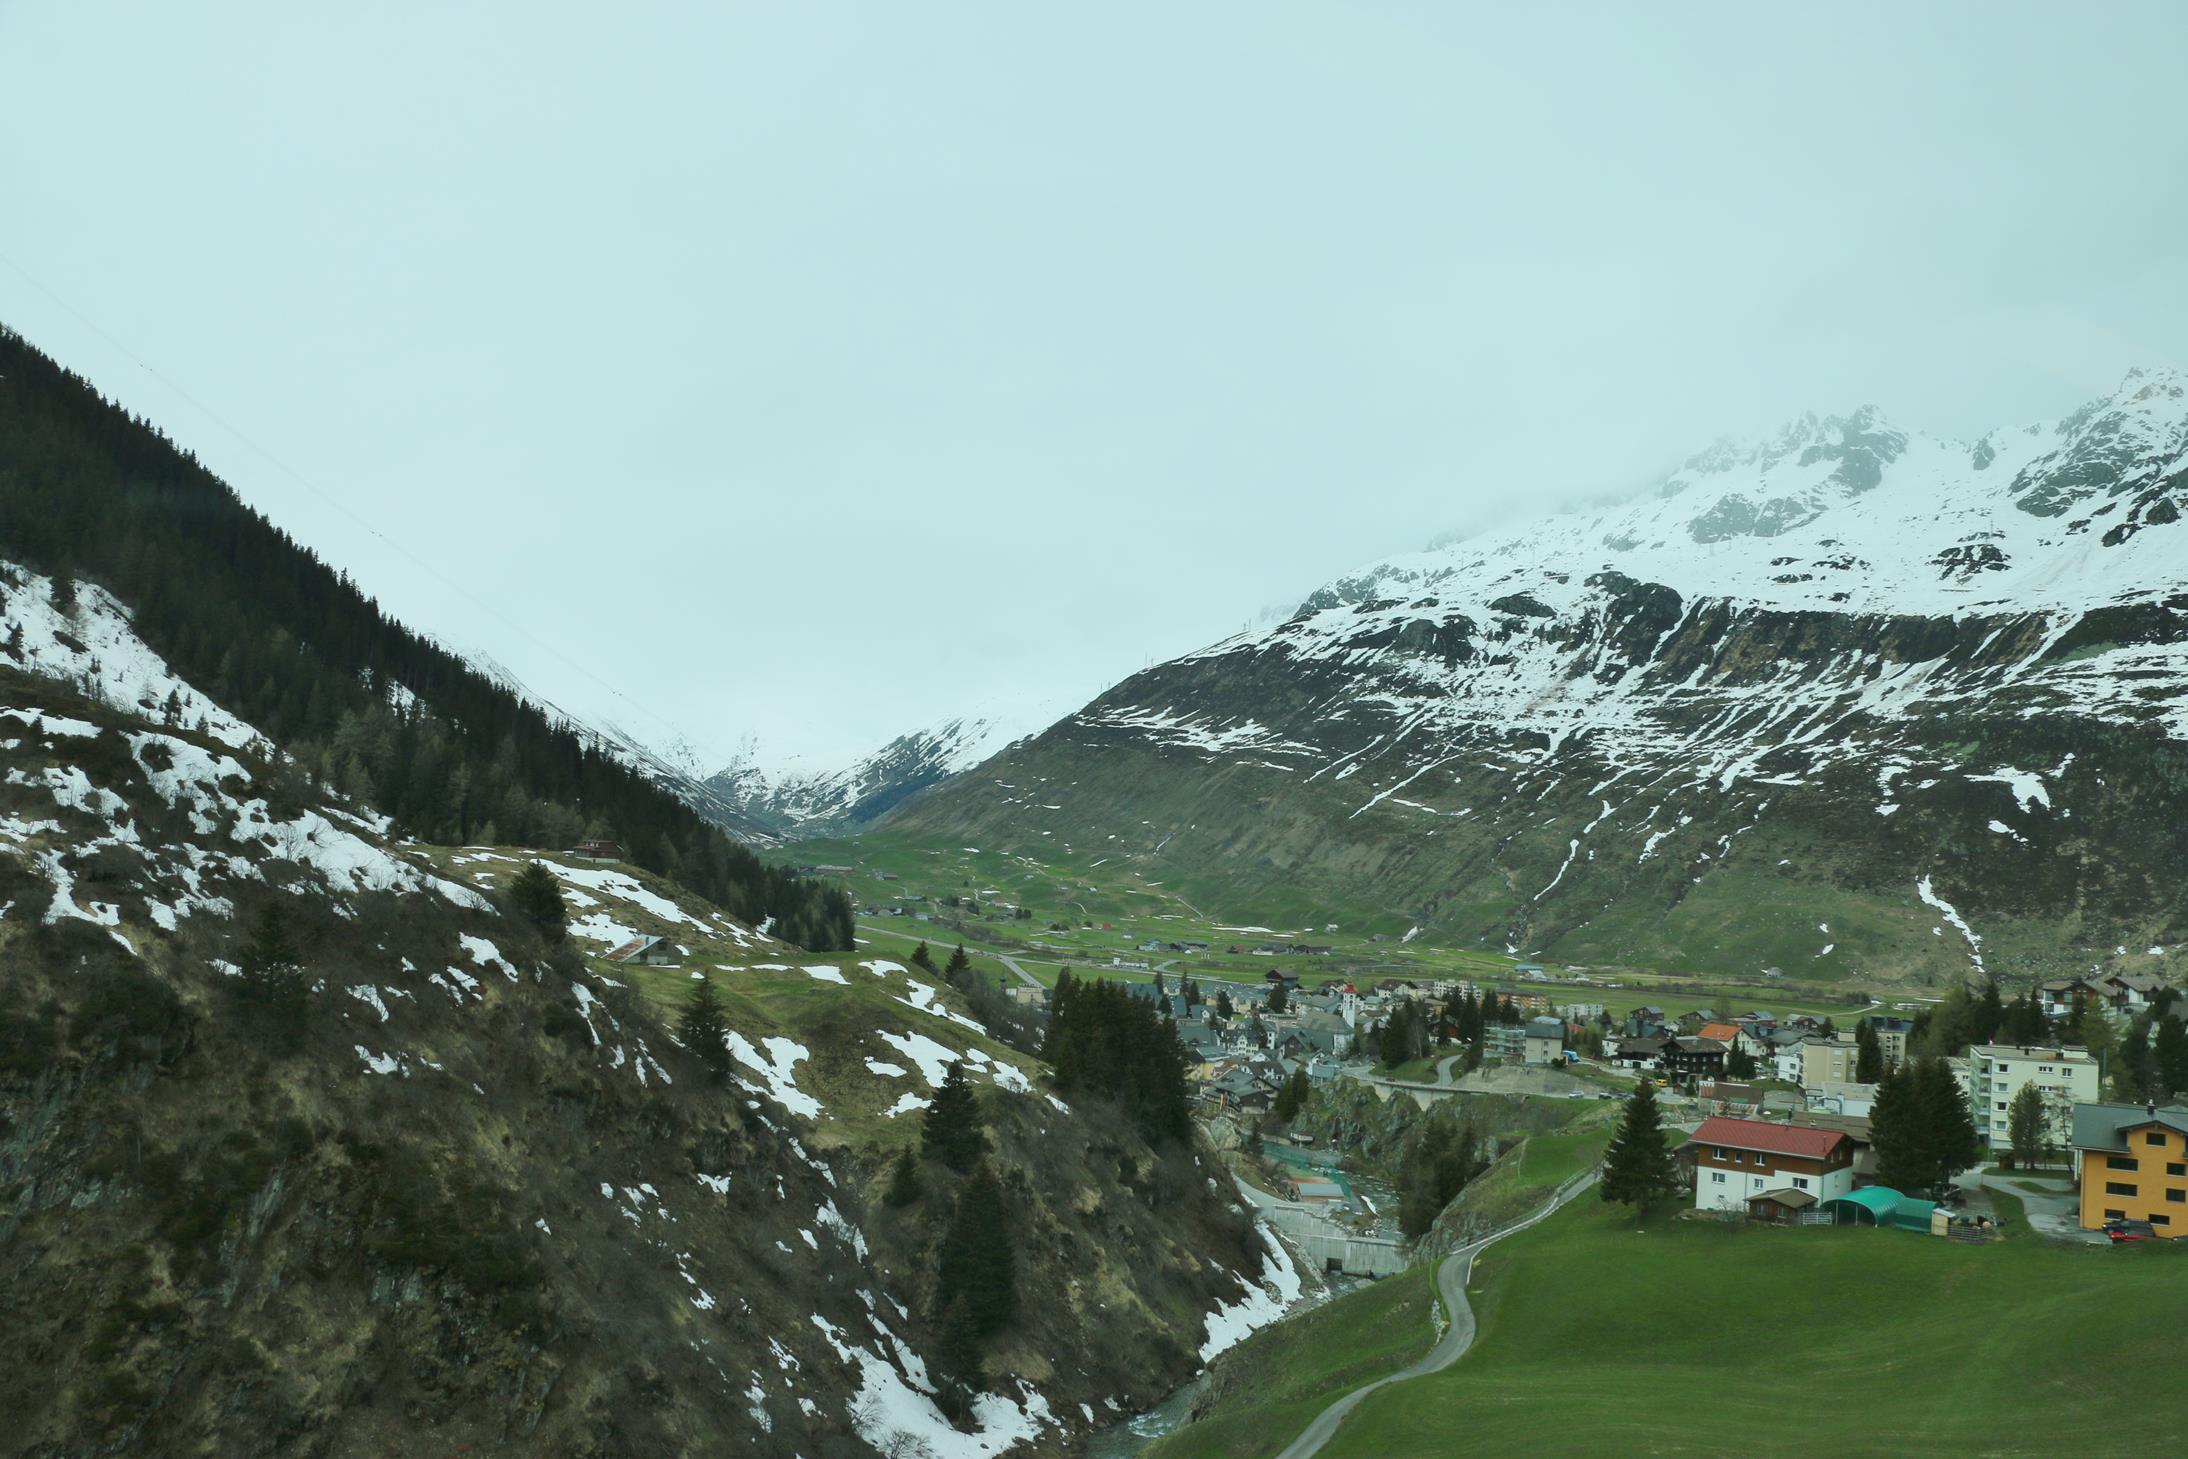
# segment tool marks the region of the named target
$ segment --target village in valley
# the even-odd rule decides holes
[[[1890,1001],[1854,992],[1843,1008],[1782,981],[1767,990],[1502,958],[1461,976],[1434,950],[1379,932],[1314,941],[1265,929],[1151,929],[1143,916],[1052,922],[994,886],[970,893],[912,892],[897,871],[822,862],[801,871],[886,884],[860,915],[946,946],[970,933],[1021,949],[997,978],[1005,995],[1038,1024],[1059,970],[1116,981],[1172,1020],[1203,1127],[1229,1152],[1265,1216],[1293,1235],[1327,1238],[1314,1252],[1330,1270],[1383,1276],[1403,1259],[1370,1243],[1400,1244],[1394,1190],[1301,1118],[1317,1101],[1356,1093],[1426,1111],[1477,1097],[1573,1107],[1557,1119],[1594,1130],[1593,1149],[1610,1142],[1612,1115],[1644,1084],[1661,1108],[1684,1207],[1695,1217],[1765,1224],[1881,1227],[1983,1242],[2013,1219],[2054,1240],[2116,1244],[2188,1236],[2188,1109],[2149,1096],[2174,1084],[2156,1064],[2180,1034],[2174,991],[2156,971],[2118,971]],[[1477,1128],[1485,1162],[1519,1142],[1508,1132]],[[1741,996],[1787,996],[1799,1012],[1741,1006]],[[1894,1144],[1923,1150],[1911,1164]]]

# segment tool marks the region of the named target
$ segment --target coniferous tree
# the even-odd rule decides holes
[[[1682,1187],[1675,1158],[1666,1138],[1652,1082],[1643,1078],[1627,1101],[1620,1127],[1607,1150],[1600,1185],[1603,1200],[1631,1206],[1640,1217],[1676,1199]]]
[[[941,975],[927,944],[923,939],[915,948],[908,959],[911,964],[934,976]]]
[[[1935,1056],[1894,1065],[1880,1082],[1871,1115],[1871,1134],[1877,1156],[1879,1181],[1909,1194],[1937,1193],[1979,1156],[1983,1146],[1958,1083],[1943,1058]]]
[[[1729,1049],[1726,1058],[1725,1067],[1726,1075],[1732,1079],[1744,1080],[1756,1078],[1758,1068],[1755,1058],[1745,1049],[1736,1045]]]
[[[2050,1026],[2036,998],[2025,991],[2007,1006],[2004,1025],[2000,1034],[2001,1040],[2018,1045],[2038,1045],[2046,1043],[2051,1037]]]
[[[1226,1021],[1230,1020],[1236,1012],[1228,989],[1219,987],[1215,1000],[1214,1009],[1217,1016]]]
[[[2158,1065],[2151,1048],[2151,1016],[2144,1014],[2136,1017],[2118,1049],[2112,1074],[2112,1092],[2115,1098],[2128,1102],[2146,1102],[2158,1098]]]
[[[1969,1043],[1989,1043],[1996,1039],[2005,1016],[2000,989],[1995,977],[1987,977],[1980,994],[1971,1007],[1966,1034]]]
[[[963,945],[959,944],[954,949],[944,969],[944,976],[954,984],[958,983],[961,979],[969,979],[971,975],[971,966],[969,958]]]
[[[269,900],[260,906],[238,958],[237,997],[252,1011],[279,1048],[292,1046],[301,1033],[308,1004],[309,989],[300,956],[289,937],[285,921],[276,903]]]
[[[895,1208],[906,1207],[918,1201],[923,1192],[917,1160],[913,1147],[905,1146],[893,1163],[891,1178],[884,1195],[885,1204]]]
[[[559,880],[538,861],[527,864],[509,883],[508,896],[512,909],[537,929],[543,939],[551,945],[564,941],[567,929],[567,911]]]
[[[1925,1189],[1940,1195],[1959,1173],[1978,1161],[1985,1147],[1958,1081],[1943,1058],[1925,1060],[1916,1073],[1915,1096],[1925,1135],[1929,1178]]]
[[[1015,1320],[1019,1307],[1014,1240],[1000,1184],[984,1161],[978,1162],[958,1195],[953,1214],[937,1248],[936,1295],[945,1312],[953,1306],[960,1306],[976,1339],[986,1340]]]
[[[2153,1019],[2150,1052],[2156,1075],[2155,1084],[2160,1095],[2188,1092],[2188,1029],[2174,1011],[2168,1009]]]
[[[940,1332],[935,1355],[935,1367],[942,1382],[938,1400],[947,1417],[960,1421],[970,1413],[973,1397],[984,1390],[987,1382],[984,1359],[984,1344],[966,1301],[960,1299],[944,1304],[939,1321]]]
[[[730,1056],[726,1041],[728,1031],[720,999],[709,978],[694,979],[685,997],[679,1020],[679,1035],[684,1045],[700,1059],[715,1083],[727,1078],[730,1067]]]
[[[1268,1012],[1274,1015],[1281,1015],[1288,1009],[1286,985],[1280,980],[1269,985],[1265,1003]]]
[[[1875,1029],[1866,1018],[1857,1025],[1855,1082],[1873,1084],[1882,1078],[1884,1064],[1881,1041]]]
[[[1183,1138],[1190,1132],[1190,1100],[1185,1078],[1186,1060],[1172,1021],[1139,989],[1128,993],[1123,985],[1097,980],[1073,983],[1053,1001],[1043,1052],[1053,1069],[1056,1086],[1061,1091],[1114,1100],[1127,1109],[1143,1136],[1151,1141]]]
[[[1906,1193],[1913,1190],[1925,1179],[1924,1142],[1912,1084],[1915,1064],[1904,1060],[1886,1071],[1877,1085],[1870,1116],[1871,1138],[1877,1161],[1877,1178],[1881,1184]]]
[[[1401,1233],[1415,1240],[1430,1229],[1439,1215],[1483,1167],[1478,1154],[1480,1138],[1469,1121],[1432,1117],[1421,1122],[1406,1150],[1399,1177]]]
[[[979,1103],[965,1072],[965,1061],[961,1059],[951,1062],[942,1085],[936,1089],[922,1122],[922,1153],[959,1173],[972,1169],[985,1149],[982,1116]]]

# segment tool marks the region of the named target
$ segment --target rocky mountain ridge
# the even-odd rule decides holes
[[[1767,441],[1704,450],[1644,498],[1550,518],[1383,563],[1318,590],[1292,618],[1135,675],[1052,728],[906,809],[896,824],[1007,843],[1127,849],[1216,894],[1245,899],[1286,884],[1309,887],[1333,906],[1536,953],[1804,976],[1931,980],[1983,966],[1987,949],[2012,951],[2018,966],[2155,955],[2185,932],[2177,877],[2188,865],[2176,817],[2188,730],[2188,378],[2136,372],[2116,391],[2059,421],[1952,443],[1895,427],[1874,410],[1797,421]]]

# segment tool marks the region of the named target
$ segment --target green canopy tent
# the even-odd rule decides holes
[[[1936,1207],[1936,1202],[1912,1198],[1890,1187],[1870,1186],[1822,1202],[1821,1210],[1829,1214],[1834,1224],[1875,1226],[1928,1234],[1932,1228],[1932,1213]]]

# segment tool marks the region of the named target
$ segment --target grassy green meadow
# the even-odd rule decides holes
[[[2028,1236],[1981,1248],[1900,1233],[1828,1228],[1777,1230],[1659,1219],[1638,1230],[1630,1214],[1587,1198],[1537,1228],[1490,1249],[1477,1268],[1472,1298],[1482,1326],[1474,1349],[1445,1373],[1387,1388],[1366,1401],[1325,1450],[1330,1459],[1566,1454],[1862,1456],[1887,1454],[2142,1455],[2179,1452],[2188,1427],[2188,1326],[2179,1315],[2188,1297],[2188,1251],[2058,1247]],[[1275,1453],[1292,1435],[1285,1432],[1254,1453]]]
[[[930,899],[914,906],[937,920],[861,917],[859,936],[885,955],[898,955],[924,936],[943,947],[961,938],[973,947],[1009,952],[1044,983],[1066,965],[1112,977],[1146,978],[1150,973],[1108,970],[1112,957],[1168,964],[1167,973],[1259,983],[1273,964],[1295,970],[1309,986],[1327,977],[1441,979],[1508,982],[1518,958],[1477,948],[1443,945],[1432,930],[1406,942],[1411,925],[1382,911],[1301,899],[1296,906],[1257,899],[1250,911],[1226,905],[1222,886],[1199,888],[1166,866],[1153,875],[1133,858],[1057,848],[1038,856],[959,845],[935,838],[889,831],[796,843],[775,856],[787,863],[851,867],[836,876],[861,904],[886,905],[913,894]],[[1601,1003],[1615,1015],[1644,1004],[1686,1008],[1730,1004],[1843,1019],[1866,1001],[1861,989],[1809,961],[1783,980],[1658,973],[1648,968],[1596,968],[1590,975],[1619,981],[1621,987],[1547,986],[1558,1001]],[[1264,941],[1301,941],[1332,948],[1328,957],[1252,957],[1249,949]],[[1139,942],[1207,942],[1205,953],[1138,952]],[[935,904],[948,895],[976,898],[980,909],[965,912]],[[1034,914],[1021,920],[1007,910],[1018,906]]]

